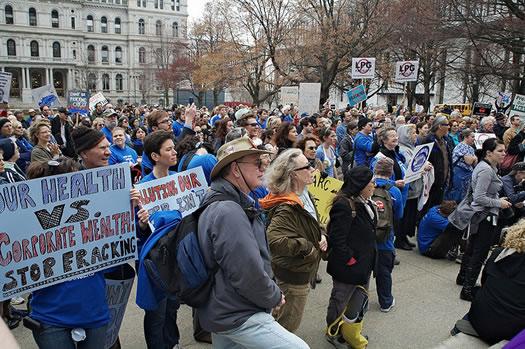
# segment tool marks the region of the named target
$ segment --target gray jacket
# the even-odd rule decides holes
[[[474,169],[472,175],[471,189],[469,189],[469,192],[456,209],[448,218],[451,223],[459,229],[464,229],[471,223],[476,224],[489,215],[498,216],[501,205],[499,198],[499,193],[502,187],[502,182],[497,173],[496,169],[494,168],[485,161],[481,161]],[[476,215],[476,221],[472,218]]]
[[[219,268],[214,277],[214,285],[208,302],[197,311],[200,323],[204,329],[210,332],[220,332],[238,328],[251,316],[259,312],[270,312],[272,308],[278,305],[281,299],[281,291],[273,280],[269,252],[264,225],[254,206],[254,201],[225,180],[221,178],[212,182],[210,190],[203,199],[205,203],[213,194],[222,193],[229,197],[231,201],[214,202],[205,209],[199,219],[199,242],[202,249],[206,264],[210,267],[218,264]]]

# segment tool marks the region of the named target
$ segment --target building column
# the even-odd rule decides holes
[[[30,73],[30,69],[28,68],[22,68],[26,70],[26,88],[31,88]]]
[[[45,68],[45,83],[46,85],[50,83],[49,80],[49,68]]]
[[[53,68],[49,68],[49,82],[50,80],[49,85],[50,83],[53,87],[54,86],[53,75]]]

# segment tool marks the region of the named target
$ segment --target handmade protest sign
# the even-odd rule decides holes
[[[475,102],[473,106],[473,115],[484,116],[489,116],[492,108],[492,104],[488,103],[485,103]]]
[[[520,117],[523,121],[525,118],[525,95],[516,94],[513,101],[510,114],[511,116],[516,115],[520,116]]]
[[[0,300],[8,299],[19,294],[26,293],[87,275],[135,259],[136,255],[136,246],[134,214],[130,205],[131,178],[128,163],[36,179],[28,181],[4,185],[0,187],[0,280],[2,289]]]
[[[319,110],[320,99],[321,83],[300,83],[299,88],[299,108],[301,113],[305,112],[311,115]]]
[[[140,200],[142,207],[149,211],[150,218],[156,211],[179,210],[183,217],[195,211],[199,206],[208,188],[207,182],[202,167],[197,167],[192,169],[159,179],[143,183],[136,184],[135,188],[139,190],[140,196]]]
[[[72,113],[88,114],[89,110],[89,95],[90,95],[88,91],[72,90],[74,91],[69,91],[68,98],[68,105],[67,109]]]
[[[282,105],[289,105],[291,104],[298,105],[299,101],[299,87],[297,86],[282,86],[280,90],[280,100]]]
[[[396,63],[395,80],[397,82],[410,82],[417,81],[418,75],[419,61],[400,61]]]
[[[314,175],[314,182],[308,186],[308,190],[313,198],[315,206],[318,212],[319,217],[319,222],[322,226],[326,226],[329,220],[329,214],[333,199],[342,186],[343,182],[332,177],[322,178],[318,170]]]
[[[374,78],[375,73],[375,69],[376,59],[374,58],[352,58],[352,68],[351,75],[352,79],[369,79]]]
[[[96,105],[100,102],[103,106],[104,105],[108,103],[108,101],[101,92],[99,92],[89,98],[89,110],[92,111],[94,110]]]
[[[58,96],[53,85],[52,84],[48,84],[31,90],[33,101],[38,107],[49,106],[47,107],[52,107],[61,106],[59,101]]]
[[[428,143],[417,146],[414,151],[414,155],[408,164],[404,179],[405,183],[409,183],[414,181],[421,177],[422,172],[423,173],[426,162],[427,162],[433,147],[434,143]]]
[[[496,135],[492,133],[474,133],[475,139],[475,143],[476,149],[481,149],[484,141],[490,138],[496,138]]]
[[[347,92],[348,102],[349,106],[354,106],[366,100],[367,98],[367,94],[365,88],[365,86],[361,84]]]
[[[10,94],[11,82],[12,78],[12,74],[8,72],[0,72],[0,104],[3,103],[8,103]]]

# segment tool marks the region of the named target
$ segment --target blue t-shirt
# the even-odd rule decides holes
[[[394,220],[399,220],[403,217],[404,209],[404,203],[401,192],[395,185],[395,181],[378,178],[375,181],[377,186],[385,186],[388,182],[388,184],[392,185],[389,190],[392,199],[393,211],[393,216]],[[376,244],[378,250],[389,251],[395,251],[394,243],[395,237],[394,233],[394,229],[392,229],[388,238],[385,242],[379,243]]]
[[[422,219],[419,225],[418,230],[417,238],[418,246],[420,253],[425,253],[429,248],[433,242],[446,228],[448,224],[448,219],[440,214],[439,210],[439,206],[435,206],[430,208],[426,215]]]
[[[111,155],[109,159],[109,165],[117,164],[127,162],[133,165],[137,163],[138,156],[137,152],[133,149],[126,145],[123,149],[116,145],[111,145],[110,147]]]
[[[103,270],[86,277],[65,282],[32,292],[30,317],[38,321],[51,326],[75,328],[97,328],[103,326],[109,322],[110,316],[106,298],[104,272]]]
[[[147,175],[142,178],[139,183],[144,183],[155,180],[157,179],[152,171]],[[168,176],[178,173],[174,171],[167,171],[169,172],[168,175]]]
[[[175,137],[179,137],[181,133],[184,126],[184,122],[178,121],[180,120],[175,120],[172,125],[172,129],[175,136]]]
[[[327,155],[324,150],[322,143],[317,149],[316,152],[316,158],[320,160],[323,164],[325,171],[330,177],[334,177],[335,179],[335,169],[336,155],[334,149],[330,147]]]
[[[103,132],[107,139],[110,143],[114,143],[112,141],[112,131],[106,127],[104,126],[101,130],[101,132]]]

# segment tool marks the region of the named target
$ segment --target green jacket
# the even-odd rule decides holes
[[[267,235],[271,254],[272,268],[277,279],[283,282],[298,285],[307,284],[315,278],[321,257],[321,253],[319,245],[321,238],[321,229],[317,221],[299,204],[282,203],[273,207],[267,211],[268,215]]]

